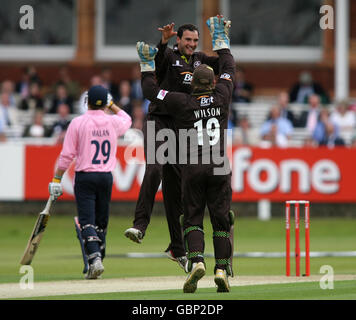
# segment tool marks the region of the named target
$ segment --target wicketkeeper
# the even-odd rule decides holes
[[[105,247],[112,187],[113,181],[112,172],[116,164],[117,138],[122,135],[130,128],[132,121],[129,115],[114,104],[110,97],[108,90],[101,86],[92,86],[88,92],[88,110],[85,114],[73,119],[67,130],[62,150],[60,154],[57,168],[53,179],[49,186],[49,194],[56,200],[62,193],[61,178],[71,163],[75,158],[75,175],[74,190],[77,207],[79,222],[81,229],[81,236],[84,242],[85,253],[89,262],[89,268],[86,279],[96,279],[104,272],[102,261],[105,255]],[[112,114],[107,113],[109,109]]]
[[[191,293],[196,291],[198,281],[204,276],[206,271],[204,259],[204,237],[203,220],[205,207],[208,207],[213,230],[213,239],[215,259],[214,278],[218,292],[228,292],[230,288],[227,276],[232,275],[231,263],[232,247],[230,240],[230,232],[232,221],[230,212],[231,198],[231,172],[226,153],[226,134],[235,70],[235,62],[230,52],[230,44],[228,33],[231,21],[226,21],[221,15],[208,19],[207,24],[212,37],[212,46],[219,56],[219,78],[216,84],[213,69],[205,64],[199,65],[192,74],[192,94],[163,90],[159,87],[155,78],[155,56],[158,50],[142,42],[137,42],[137,49],[140,60],[142,75],[142,88],[145,97],[155,103],[157,107],[171,115],[177,128],[182,134],[189,132],[189,142],[180,152],[187,156],[187,162],[181,164],[184,217],[184,236],[189,262],[187,266],[189,273],[183,287],[184,292]],[[218,163],[212,160],[218,156],[222,161]]]

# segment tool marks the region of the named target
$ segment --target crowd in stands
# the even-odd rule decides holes
[[[44,83],[33,66],[24,68],[20,81],[16,83],[12,81],[4,79],[0,79],[0,142],[7,140],[7,130],[21,122],[18,118],[25,113],[31,117],[32,121],[23,126],[22,137],[51,137],[55,138],[57,143],[62,143],[67,128],[72,118],[87,111],[87,106],[85,101],[86,91],[93,85],[102,85],[109,89],[116,103],[132,116],[133,120],[133,128],[142,130],[143,123],[145,115],[148,109],[148,102],[143,98],[140,81],[141,75],[139,65],[135,65],[132,70],[132,79],[123,80],[117,83],[112,79],[112,73],[110,68],[103,68],[100,74],[94,74],[90,79],[90,85],[86,88],[82,88],[79,83],[71,78],[69,71],[67,67],[62,67],[59,71],[58,80],[53,83]],[[45,115],[53,115],[52,119],[55,119],[49,124],[44,122]]]
[[[304,146],[312,147],[323,146],[331,147],[338,146],[356,146],[356,136],[353,136],[356,129],[356,104],[352,105],[347,101],[338,101],[332,104],[328,94],[321,85],[315,82],[309,72],[302,72],[297,82],[287,91],[283,91],[275,98],[276,102],[270,105],[266,104],[266,117],[259,127],[252,126],[249,115],[239,112],[239,105],[244,104],[250,104],[254,102],[254,85],[245,80],[245,70],[239,67],[236,72],[229,123],[229,128],[233,130],[233,142],[237,144],[265,147],[288,147],[295,131],[302,128],[306,134],[303,142]],[[0,142],[7,140],[6,130],[18,122],[17,111],[28,112],[31,116],[32,122],[23,126],[22,137],[53,137],[58,144],[63,142],[64,136],[71,119],[75,116],[86,112],[85,93],[91,85],[102,85],[109,89],[116,103],[132,116],[133,121],[132,128],[142,130],[144,119],[148,109],[149,102],[143,98],[141,87],[141,75],[139,65],[134,65],[130,78],[117,82],[113,78],[111,68],[103,68],[101,73],[92,75],[88,88],[83,88],[75,81],[71,77],[67,67],[62,67],[59,72],[57,81],[51,84],[44,84],[33,66],[25,68],[20,81],[16,83],[5,79],[0,79]],[[44,119],[47,114],[55,116],[50,124],[45,124]],[[300,112],[290,109],[293,104],[304,106]],[[353,138],[346,142],[344,136],[347,131]]]
[[[282,91],[276,98],[276,103],[271,105],[266,118],[259,128],[252,128],[247,115],[243,114],[238,117],[236,134],[234,143],[245,145],[251,145],[263,147],[269,147],[274,146],[283,148],[293,146],[290,142],[295,130],[301,129],[306,133],[303,143],[304,146],[312,147],[325,146],[331,148],[338,146],[356,146],[356,104],[352,104],[347,100],[337,101],[332,105],[328,94],[321,85],[315,82],[309,72],[305,71],[301,74],[298,82],[291,87],[289,91]],[[237,70],[236,82],[234,87],[233,102],[246,103],[253,101],[253,85],[244,81],[244,77],[240,70]],[[291,109],[291,104],[298,104],[302,110],[296,113]],[[345,136],[351,137],[350,141],[346,141]]]

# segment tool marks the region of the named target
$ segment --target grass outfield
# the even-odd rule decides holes
[[[180,290],[141,291],[135,292],[117,292],[111,293],[71,295],[46,297],[41,297],[41,300],[135,300],[228,300],[289,300],[293,299],[300,300],[356,300],[355,281],[334,281],[334,290],[321,290],[318,282],[306,283],[275,284],[263,285],[256,285],[236,287],[231,287],[230,293],[216,293],[216,288],[198,288],[194,294],[185,294]],[[28,298],[34,300],[39,298]]]
[[[105,271],[103,278],[166,276],[184,276],[183,272],[175,263],[163,258],[128,259],[114,257],[118,254],[132,252],[161,253],[168,245],[168,228],[164,217],[153,217],[145,238],[142,244],[137,244],[130,241],[123,235],[125,229],[131,226],[132,218],[111,216],[107,240],[107,257],[104,261]],[[54,213],[50,219],[39,249],[32,263],[35,282],[42,281],[77,280],[83,279],[81,255],[78,241],[76,237],[72,216],[59,216]],[[35,221],[36,216],[11,216],[1,215],[0,219],[2,230],[0,237],[2,252],[0,262],[0,283],[18,283],[21,277],[19,261],[22,255]],[[235,232],[235,249],[240,253],[255,251],[272,252],[283,252],[285,248],[284,218],[277,218],[264,222],[249,218],[242,218],[237,220]],[[356,219],[311,218],[311,251],[349,251],[356,250]],[[328,293],[320,288],[318,283],[299,283],[295,284],[280,284],[243,287],[233,287],[230,296],[224,295],[222,299],[288,299],[328,299]],[[285,267],[283,258],[234,258],[234,273],[243,276],[284,275]],[[319,275],[321,265],[332,265],[335,274],[356,274],[356,257],[324,257],[322,258],[311,258],[311,275]],[[133,299],[164,299],[168,291],[146,292],[136,293],[121,293],[67,296],[68,299]],[[356,286],[353,281],[341,281],[332,291],[331,299],[355,299]],[[200,289],[198,294],[189,296],[189,299],[220,299],[213,289]],[[207,218],[205,225],[206,252],[213,253],[211,225]],[[206,258],[207,276],[212,276],[215,261],[211,258]],[[169,290],[169,299],[188,299],[179,291]],[[304,259],[301,259],[301,268],[304,269]],[[300,250],[304,250],[303,239]],[[303,233],[303,228],[301,228],[301,240]],[[295,247],[291,242],[291,248]]]

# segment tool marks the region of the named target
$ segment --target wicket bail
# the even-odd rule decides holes
[[[310,219],[309,211],[310,205],[310,201],[300,200],[291,200],[285,202],[286,228],[286,276],[290,276],[290,212],[291,204],[294,204],[295,212],[295,248],[296,270],[296,276],[300,276],[300,205],[304,203],[305,211],[305,276],[310,276],[310,239],[309,235]]]

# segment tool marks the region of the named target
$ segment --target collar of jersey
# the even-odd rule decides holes
[[[88,109],[87,112],[92,113],[104,112],[104,110],[100,109],[95,110],[91,109]]]
[[[203,92],[198,91],[200,92],[195,92],[190,95],[197,96],[198,96],[206,94],[211,94],[214,92],[212,91],[201,91]]]

